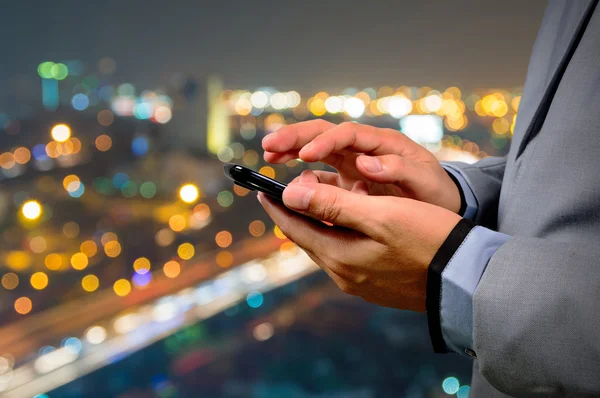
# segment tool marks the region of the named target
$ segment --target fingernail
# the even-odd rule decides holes
[[[298,184],[291,184],[284,190],[284,200],[286,205],[294,209],[299,210],[304,210],[308,209],[309,205],[311,199],[314,194],[314,189],[309,187]]]
[[[260,204],[262,205],[262,200],[260,192],[259,194],[258,192],[256,197]]]
[[[312,142],[303,147],[300,151],[302,153],[306,153],[311,150],[314,146]]]
[[[382,166],[380,161],[378,158],[368,157],[360,157],[360,161],[366,170],[371,173],[378,173],[382,171]]]

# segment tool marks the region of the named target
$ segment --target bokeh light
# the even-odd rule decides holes
[[[164,264],[163,269],[164,274],[169,278],[173,278],[177,277],[180,273],[181,269],[180,270],[180,265],[178,262],[174,261],[168,261],[168,262]]]
[[[16,312],[22,315],[28,314],[32,309],[32,302],[30,298],[26,297],[20,297],[15,301],[14,306]]]
[[[87,292],[93,292],[97,290],[99,286],[99,281],[98,277],[92,274],[90,274],[82,278],[81,284],[83,289]]]
[[[116,241],[111,241],[106,243],[104,247],[105,254],[109,257],[114,258],[119,256],[121,252],[121,246],[119,242],[115,240]]]
[[[453,377],[449,377],[445,379],[444,379],[442,384],[442,388],[445,393],[451,395],[456,394],[460,388],[460,384],[457,378]]]
[[[195,250],[194,246],[190,243],[184,243],[178,246],[177,252],[179,257],[184,260],[188,260],[192,258],[195,254]]]
[[[218,246],[222,248],[226,248],[231,245],[232,241],[232,234],[228,231],[221,231],[216,234],[215,240]]]
[[[182,200],[187,203],[191,203],[195,202],[198,198],[199,196],[199,192],[198,187],[193,184],[186,184],[181,187],[179,191],[179,195]]]
[[[249,231],[251,235],[255,237],[259,237],[263,235],[264,234],[266,229],[265,225],[262,221],[258,220],[253,220],[249,225]]]
[[[37,272],[32,275],[30,279],[30,283],[33,288],[37,290],[42,290],[47,287],[48,283],[48,276],[43,272]]]
[[[77,270],[81,270],[85,269],[88,265],[89,261],[88,262],[88,257],[83,253],[79,252],[72,255],[70,262],[72,267]]]
[[[10,272],[5,274],[4,274],[1,281],[3,287],[8,290],[12,290],[16,288],[18,286],[19,282],[19,278],[17,274]]]
[[[34,200],[29,200],[24,203],[21,209],[23,215],[26,219],[31,220],[35,220],[39,218],[41,216],[42,210],[40,203]]]
[[[119,296],[123,297],[127,295],[131,292],[131,285],[129,281],[125,279],[119,279],[114,283],[113,288],[114,292]]]
[[[51,131],[51,137],[57,142],[61,143],[66,141],[70,138],[71,134],[71,130],[70,127],[65,124],[58,124],[53,127]]]
[[[216,262],[219,267],[224,268],[228,268],[232,266],[234,260],[233,255],[231,252],[224,250],[217,252],[216,258]]]
[[[147,258],[143,257],[136,259],[133,264],[133,267],[135,271],[139,274],[144,274],[149,272],[151,267],[151,263],[150,262]]]

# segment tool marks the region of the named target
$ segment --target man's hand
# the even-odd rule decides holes
[[[427,150],[396,130],[380,128],[349,122],[338,125],[322,120],[312,120],[283,127],[275,133],[270,134],[263,139],[264,159],[271,163],[284,163],[292,159],[299,158],[307,162],[321,161],[335,168],[340,174],[322,171],[314,171],[321,181],[350,191],[357,182],[363,181],[367,192],[371,195],[395,196],[414,199],[443,207],[456,213],[461,207],[459,191],[455,184],[432,154]]]
[[[288,185],[283,193],[284,207],[260,192],[257,197],[267,212],[286,236],[304,250],[334,281],[342,290],[350,294],[357,295],[370,302],[385,306],[416,311],[425,311],[426,286],[428,267],[436,252],[460,219],[458,215],[441,207],[410,199],[386,196],[369,196],[361,192],[353,192],[331,185],[320,183],[317,175],[306,170],[298,181]],[[330,222],[332,227],[320,221]],[[298,212],[313,218],[304,217]]]

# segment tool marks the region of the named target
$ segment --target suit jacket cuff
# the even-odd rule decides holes
[[[428,320],[429,332],[434,352],[439,353],[444,353],[449,351],[443,337],[441,326],[441,303],[442,273],[447,265],[475,225],[469,220],[463,218],[457,224],[435,254],[428,268],[426,292],[426,309]]]

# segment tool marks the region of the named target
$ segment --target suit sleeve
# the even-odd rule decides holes
[[[513,396],[553,397],[564,396],[598,396],[600,389],[600,248],[564,243],[535,238],[515,236],[502,245],[492,256],[475,291],[473,301],[473,340],[481,374],[497,389]]]
[[[474,219],[476,224],[495,229],[497,222],[498,205],[500,193],[506,162],[506,157],[489,157],[481,160],[473,164],[469,164],[458,162],[444,162],[443,165],[447,170],[453,170],[458,172],[466,181],[477,201],[477,213]]]

